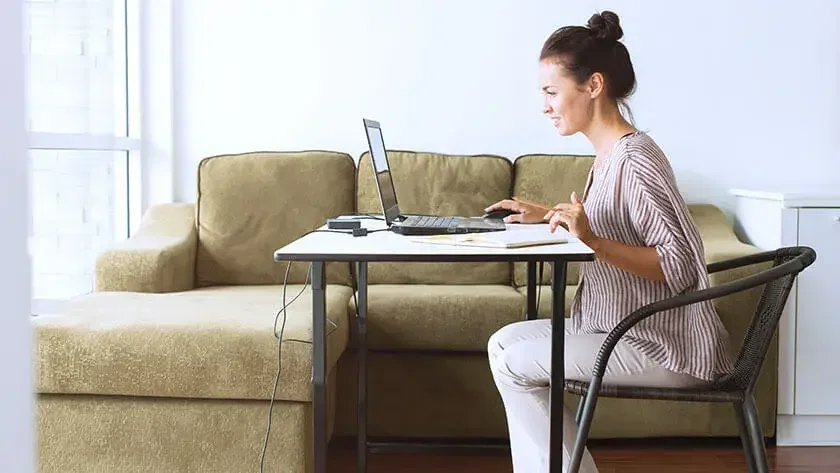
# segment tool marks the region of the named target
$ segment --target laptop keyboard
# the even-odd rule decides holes
[[[457,225],[461,219],[454,217],[428,216],[417,216],[408,218],[404,224],[412,226],[416,226],[438,228],[448,228]]]

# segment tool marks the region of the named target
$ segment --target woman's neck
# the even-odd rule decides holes
[[[616,142],[623,136],[637,131],[637,129],[625,120],[616,106],[606,106],[596,112],[589,126],[583,132],[594,148],[596,155],[596,160],[600,161],[607,156]]]

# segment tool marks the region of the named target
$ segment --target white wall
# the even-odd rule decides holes
[[[0,370],[3,380],[0,398],[0,472],[33,472],[33,440],[32,393],[30,367],[29,294],[30,273],[27,249],[28,221],[28,172],[25,155],[26,139],[25,130],[23,37],[21,0],[0,1],[0,77],[0,173],[0,187],[2,194],[0,201],[0,218],[4,228],[0,235],[0,347]]]
[[[307,1],[245,0],[235,3],[223,0],[185,0],[176,15],[182,22],[175,32],[176,200],[194,200],[196,167],[201,158],[220,153],[262,150],[330,149],[349,152],[356,158],[365,148],[361,116],[382,120],[387,147],[454,153],[494,153],[511,157],[531,152],[592,153],[583,137],[561,138],[541,115],[542,102],[537,87],[537,55],[545,37],[562,24],[584,24],[592,12],[609,7],[620,15],[640,85],[632,104],[639,127],[649,131],[670,156],[685,194],[692,200],[707,200],[728,207],[727,188],[810,183],[821,186],[840,182],[840,161],[834,156],[840,142],[840,95],[837,91],[840,1],[767,2],[755,0],[691,2],[620,0],[611,1],[503,0],[311,0]]]

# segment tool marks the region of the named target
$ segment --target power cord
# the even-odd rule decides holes
[[[539,309],[541,302],[541,288],[543,279],[544,263],[543,261],[539,261],[539,274],[537,282],[537,318],[539,318]]]
[[[287,285],[292,261],[289,261],[285,270],[282,295],[284,305],[276,312],[273,327],[273,333],[278,342],[278,364],[269,405],[266,432],[260,457],[259,472],[264,473],[264,462],[271,428],[273,408],[282,367],[282,345],[285,326],[287,318],[286,309],[298,299],[305,291],[308,286],[311,272],[311,262],[307,271],[307,275],[302,288],[290,301],[286,302]],[[306,233],[324,232],[349,234],[354,236],[365,236],[370,233],[381,231],[386,231],[390,229],[381,229],[369,230],[365,228],[358,228],[351,231],[324,229],[316,229]],[[355,312],[358,318],[359,312],[357,296],[358,285],[353,263],[351,261],[350,268],[353,284],[353,295]],[[283,318],[279,333],[277,329],[277,323],[282,313]],[[361,216],[355,216],[360,218],[383,219],[378,217],[365,215]],[[337,330],[337,325],[327,318],[326,322]],[[306,343],[308,342],[304,340],[290,340]]]
[[[366,236],[371,233],[379,232],[384,231],[389,231],[389,228],[375,229],[371,230],[363,227],[359,228],[355,228],[350,231],[329,229],[321,229],[313,230],[312,233],[321,232],[337,233],[341,233],[351,235],[355,237],[359,237]]]
[[[384,217],[379,214],[364,213],[362,214],[343,214],[338,217],[350,217],[356,219],[369,219],[385,221]]]
[[[353,285],[352,292],[353,290],[354,310],[357,320],[360,316],[358,302],[357,298],[358,284],[357,276],[355,270],[355,264],[350,261],[349,266]]]
[[[286,308],[301,296],[308,286],[310,270],[307,274],[303,287],[290,302],[286,303],[286,295],[288,279],[292,262],[289,261],[285,272],[283,284],[283,306],[276,312],[273,328],[273,334],[278,340],[278,365],[271,397],[269,407],[267,423],[267,430],[265,436],[260,459],[259,472],[263,473],[264,463],[268,440],[270,435],[273,407],[282,366],[282,348],[283,334],[286,322]],[[281,313],[283,314],[283,321],[278,336],[277,327],[277,322]]]
[[[308,286],[312,268],[312,264],[310,263],[307,271],[307,275],[302,288],[290,301],[286,302],[288,279],[292,261],[288,261],[284,276],[282,297],[283,299],[283,306],[276,312],[273,327],[273,333],[278,342],[278,364],[271,396],[269,406],[266,432],[260,458],[259,472],[263,473],[264,469],[264,462],[271,428],[273,408],[282,367],[282,344],[284,340],[283,336],[287,318],[286,309],[296,301],[306,290]],[[288,339],[287,341],[306,343],[312,343],[308,340]],[[277,324],[281,314],[283,315],[282,323],[278,335]],[[338,328],[336,324],[327,318],[326,322],[334,329]]]

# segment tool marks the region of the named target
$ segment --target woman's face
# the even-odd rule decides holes
[[[539,74],[541,91],[544,96],[544,113],[551,119],[559,134],[563,136],[569,136],[586,129],[592,118],[594,109],[594,99],[591,92],[586,84],[577,84],[574,79],[567,75],[563,66],[554,60],[549,59],[541,61]]]

